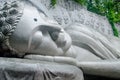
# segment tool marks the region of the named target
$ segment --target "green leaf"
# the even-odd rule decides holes
[[[56,2],[56,0],[51,0],[52,7],[53,6],[55,6]]]

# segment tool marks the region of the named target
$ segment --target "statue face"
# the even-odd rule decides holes
[[[30,4],[27,3],[27,4],[24,9],[23,14],[18,24],[16,29],[13,34],[10,38],[10,43],[11,47],[18,51],[20,53],[32,53],[44,55],[64,55],[65,52],[70,48],[71,44],[71,39],[69,35],[64,31],[62,27],[60,27],[60,25],[56,24],[58,23],[52,20],[49,20],[46,16],[35,7]]]

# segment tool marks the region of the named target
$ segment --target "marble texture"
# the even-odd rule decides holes
[[[115,37],[112,35],[112,31],[108,31],[112,29],[111,28],[108,22],[105,17],[99,16],[87,11],[76,3],[72,2],[74,1],[63,0],[56,2],[59,4],[54,7],[50,6],[50,2],[45,0],[20,0],[20,3],[23,3],[22,15],[17,20],[17,25],[14,29],[13,33],[9,35],[9,37],[4,34],[6,38],[4,39],[3,43],[1,42],[2,49],[6,51],[6,47],[17,54],[19,56],[23,56],[23,58],[30,59],[31,63],[33,61],[37,62],[40,61],[46,61],[48,62],[44,64],[44,62],[41,64],[43,68],[44,67],[49,63],[54,66],[54,63],[57,63],[65,65],[73,65],[79,68],[82,68],[84,73],[89,74],[110,77],[119,78],[120,71],[118,65],[119,67],[120,49],[119,51],[120,45],[120,39]],[[3,64],[6,63],[3,67],[5,67],[10,63],[5,62],[4,58],[3,60]],[[29,67],[29,62],[25,60],[26,67]],[[3,34],[2,28],[6,28],[6,26],[1,26],[1,31]],[[78,73],[77,75],[80,75],[81,79],[83,79],[83,75]],[[61,67],[62,71],[67,68],[65,68],[59,65],[59,67]],[[73,78],[69,78],[74,80],[74,79],[78,80],[77,76]],[[11,9],[12,8],[7,8],[7,12],[9,13],[9,9]],[[7,18],[1,13],[5,18],[5,23]],[[13,62],[17,62],[17,59],[13,60]],[[46,78],[54,80],[50,76],[50,78],[46,77]],[[48,67],[52,70],[50,64]],[[4,12],[4,8],[0,10]],[[0,17],[1,22],[2,21],[2,17]],[[81,12],[83,13],[79,13],[79,9]],[[73,69],[74,71],[74,68],[70,68],[71,70]],[[100,30],[99,31],[99,27],[101,27]],[[8,7],[12,5],[7,4],[9,5]],[[12,66],[11,64],[12,68],[15,68]],[[47,75],[50,73],[49,71]],[[19,13],[19,10],[15,10],[18,11]],[[44,77],[43,75],[41,78]],[[6,15],[9,16],[9,14]],[[19,68],[19,66],[16,67]],[[42,70],[41,67],[40,70]],[[61,73],[64,74],[64,72]],[[12,59],[7,59],[10,60]],[[1,63],[2,65],[2,60]],[[16,64],[18,63],[13,63]],[[17,69],[12,69],[15,70]],[[105,73],[107,74],[102,74]],[[9,76],[8,77],[10,80]]]
[[[88,27],[90,27],[98,31],[108,35],[112,35],[113,37],[113,32],[111,28],[111,26],[108,21],[106,17],[98,15],[94,13],[87,11],[88,10],[84,7],[83,7],[76,3],[72,0],[57,0],[57,5],[56,3],[55,7],[51,7],[50,4],[50,0],[37,0],[39,1],[46,7],[48,11],[47,11],[50,15],[49,17],[53,18],[55,20],[61,25],[64,26],[62,27],[68,26],[75,23],[79,23],[84,25]]]
[[[0,80],[84,80],[82,71],[78,68],[74,66],[70,65],[63,64],[51,63],[43,61],[44,62],[40,61],[28,60],[24,59],[8,58],[0,58]]]

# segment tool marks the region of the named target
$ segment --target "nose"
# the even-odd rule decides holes
[[[53,24],[55,25],[50,24],[46,25],[47,24],[43,25],[40,26],[40,29],[43,33],[45,31],[49,32],[50,35],[52,40],[55,41],[59,38],[58,37],[59,33],[63,32],[63,28],[62,28],[58,25]]]
[[[62,28],[58,25],[54,25],[50,24],[46,25],[45,23],[45,25],[41,25],[40,28],[41,31],[47,31],[51,33],[52,32],[61,32]]]

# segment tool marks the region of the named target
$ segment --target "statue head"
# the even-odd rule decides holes
[[[0,52],[2,56],[5,55],[7,54],[5,53],[9,54],[7,53],[12,53],[13,49],[12,51],[11,48],[9,45],[9,38],[12,34],[16,28],[17,24],[18,23],[20,18],[21,18],[22,14],[22,9],[23,11],[22,7],[19,6],[21,5],[16,4],[19,2],[15,1],[12,1],[14,2],[6,2],[3,4],[2,2],[1,5],[2,5],[0,9]]]
[[[19,1],[18,3],[15,1],[10,3],[5,3],[3,8],[0,11],[1,11],[0,16],[0,35],[0,39],[2,46],[1,45],[1,50],[9,49],[10,51],[15,52],[21,55],[24,55],[24,53],[36,54],[45,55],[60,56],[64,55],[69,48],[70,48],[71,44],[71,39],[70,37],[59,24],[55,21],[48,18],[45,13],[36,7],[34,3],[27,1]],[[6,10],[6,16],[4,13]],[[9,13],[11,12],[12,14]],[[4,47],[5,45],[5,49]]]

